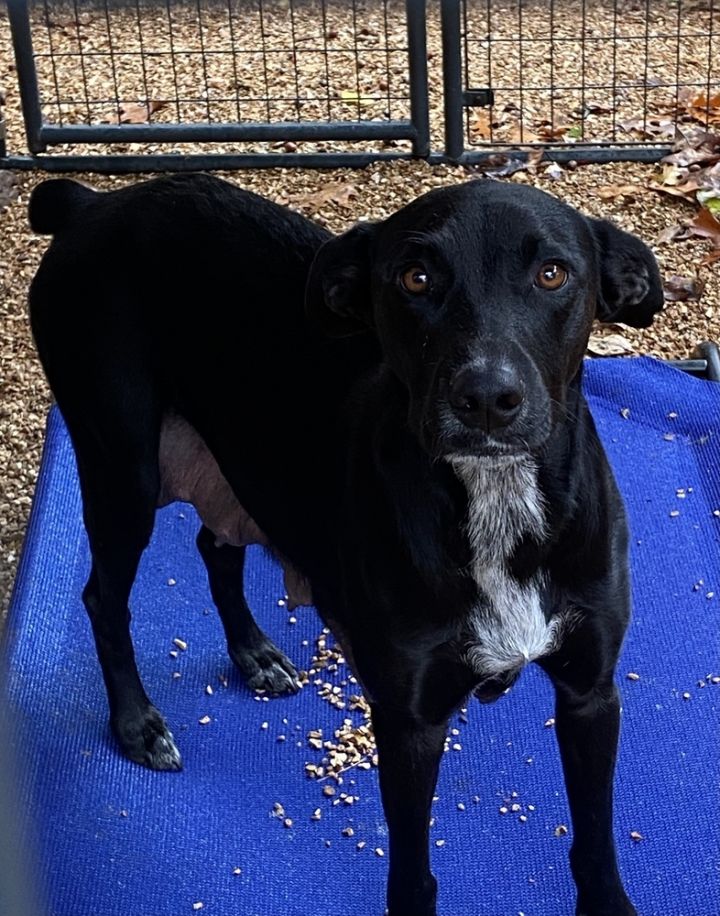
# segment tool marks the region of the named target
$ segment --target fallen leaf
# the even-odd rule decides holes
[[[631,342],[626,338],[619,334],[610,334],[606,335],[598,334],[591,334],[587,348],[588,352],[596,356],[613,356],[629,354],[636,352]]]
[[[358,194],[356,186],[342,182],[337,182],[325,185],[317,190],[298,195],[288,197],[286,202],[297,208],[317,210],[329,203],[333,203],[343,208],[348,209],[352,207],[352,202],[357,198]]]
[[[691,300],[699,300],[702,292],[703,286],[696,278],[692,278],[677,276],[670,276],[665,280],[663,288],[665,301],[671,302],[675,302]]]
[[[469,127],[472,135],[477,139],[489,140],[492,135],[491,113],[489,108],[480,108],[473,112]]]
[[[685,228],[676,224],[661,231],[657,237],[656,244],[660,245],[672,241],[687,237]]]
[[[105,117],[104,123],[135,124],[142,124],[148,122],[152,114],[165,108],[169,104],[165,101],[151,100],[147,104],[133,103],[120,103],[117,111]]]
[[[379,100],[372,96],[362,94],[357,91],[351,90],[341,90],[339,96],[342,101],[353,103],[358,103],[362,106],[367,106]]]
[[[646,195],[647,188],[643,186],[635,184],[624,184],[622,185],[606,185],[598,188],[597,193],[602,199],[615,199],[619,197],[637,198]]]
[[[720,223],[711,213],[708,209],[701,208],[694,218],[687,226],[690,235],[709,239],[714,247],[720,248]]]

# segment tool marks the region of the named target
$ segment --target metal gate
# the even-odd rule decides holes
[[[542,151],[546,158],[584,161],[655,160],[667,153],[684,127],[720,128],[720,0],[441,0],[442,13],[445,110],[445,151],[450,160],[472,163],[499,149]]]
[[[60,170],[77,169],[142,171],[169,168],[226,168],[283,165],[362,165],[374,159],[429,156],[428,97],[425,0],[380,0],[369,7],[331,0],[47,0],[7,0],[29,157],[6,157],[5,165]],[[111,146],[111,154],[37,155],[61,144]],[[183,152],[181,144],[207,144],[211,152]],[[369,61],[373,61],[372,80],[363,77]],[[127,152],[133,144],[143,144],[141,152]]]

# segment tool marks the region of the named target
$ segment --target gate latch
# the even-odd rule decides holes
[[[472,107],[488,107],[494,105],[494,93],[492,89],[488,88],[476,88],[465,90],[463,94],[463,101],[465,106]]]

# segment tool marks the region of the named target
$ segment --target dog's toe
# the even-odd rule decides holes
[[[299,690],[298,675],[293,663],[268,640],[258,647],[252,648],[236,648],[230,651],[231,657],[245,679],[248,687],[252,690],[261,690],[274,695],[293,693]]]
[[[149,707],[142,716],[113,723],[113,729],[123,752],[129,759],[154,770],[167,771],[177,771],[182,769],[181,757],[172,734],[168,728],[161,714],[153,707]]]

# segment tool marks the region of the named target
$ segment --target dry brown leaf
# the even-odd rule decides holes
[[[621,185],[606,185],[598,188],[597,193],[600,198],[605,199],[615,199],[619,197],[624,197],[635,198],[645,196],[647,189],[645,186],[634,184],[625,184]]]
[[[314,191],[310,191],[304,194],[287,197],[287,203],[297,208],[317,210],[330,202],[347,209],[351,208],[358,195],[357,189],[354,185],[343,182],[337,182],[325,185]]]
[[[715,248],[720,248],[720,224],[707,209],[701,208],[696,215],[694,219],[688,225],[689,235],[709,239]]]
[[[143,124],[148,122],[152,114],[165,108],[169,104],[165,101],[151,100],[147,104],[135,103],[122,103],[118,106],[118,110],[105,117],[104,122],[108,122],[116,124]]]
[[[657,237],[656,242],[659,245],[682,238],[686,238],[686,230],[681,226],[676,224],[665,229],[660,232]]]
[[[470,123],[470,131],[475,139],[489,140],[492,135],[491,113],[489,108],[480,108],[474,111]]]
[[[683,277],[674,275],[667,278],[664,282],[663,288],[665,301],[674,302],[692,300],[699,300],[702,293],[703,285],[695,278]]]
[[[629,354],[636,352],[631,342],[626,338],[619,334],[610,334],[606,335],[598,334],[591,334],[587,348],[588,352],[596,356],[615,356]]]

